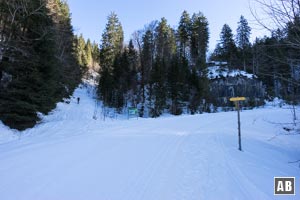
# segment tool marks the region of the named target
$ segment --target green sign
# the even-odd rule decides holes
[[[138,113],[138,109],[136,108],[128,108],[128,114],[131,115],[137,115]]]

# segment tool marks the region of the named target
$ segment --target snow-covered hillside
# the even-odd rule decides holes
[[[256,76],[252,74],[246,72],[242,70],[235,69],[233,70],[229,70],[228,67],[212,66],[210,67],[208,67],[208,74],[207,74],[209,79],[214,79],[224,77],[231,77],[242,76],[251,79],[254,77],[256,78]]]
[[[56,110],[49,116],[45,116],[43,122],[34,128],[19,133],[0,125],[0,200],[129,200],[177,200],[221,199],[225,200],[240,199],[244,200],[263,199],[300,199],[300,191],[299,187],[300,175],[299,163],[289,163],[300,159],[300,135],[287,133],[280,123],[291,122],[291,113],[289,109],[270,107],[241,112],[242,128],[242,142],[243,152],[237,151],[237,113],[233,112],[174,117],[169,116],[156,119],[140,119],[132,118],[126,121],[126,116],[111,119],[101,120],[101,113],[99,108],[97,121],[93,119],[95,103],[85,88],[79,88],[74,92],[74,97],[80,97],[80,104],[73,98],[70,104],[59,103]],[[273,186],[274,176],[296,176],[296,196],[274,196]]]

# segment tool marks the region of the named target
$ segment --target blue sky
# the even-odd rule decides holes
[[[233,29],[233,33],[235,34],[238,22],[241,15],[245,16],[251,26],[254,26],[254,21],[249,8],[249,2],[250,0],[149,0],[145,1],[141,0],[125,0],[127,1],[115,0],[104,1],[98,0],[86,0],[82,1],[78,0],[68,0],[72,15],[72,21],[76,34],[82,33],[85,38],[89,38],[93,41],[100,42],[103,31],[107,22],[107,17],[111,12],[115,12],[118,15],[124,30],[125,41],[128,42],[132,34],[136,30],[142,29],[144,25],[154,20],[160,20],[163,16],[167,19],[169,24],[173,27],[177,26],[181,15],[184,10],[187,10],[190,14],[201,11],[208,19],[210,31],[210,50],[213,50],[219,38],[222,26],[226,23]],[[257,36],[263,36],[262,31],[256,28],[252,30],[252,40]]]

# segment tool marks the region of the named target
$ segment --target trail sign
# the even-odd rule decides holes
[[[238,102],[243,101],[247,99],[244,97],[233,97],[229,99],[231,100],[229,101],[233,101],[235,104],[237,109],[238,115],[238,136],[239,150],[242,151],[241,142],[241,130],[240,115],[240,103]]]
[[[244,97],[233,97],[229,99],[231,100],[229,101],[234,101],[232,102],[239,101],[243,101],[247,99]]]
[[[134,107],[130,107],[129,109],[128,107],[128,118],[129,120],[130,116],[136,116],[138,119],[138,109]]]

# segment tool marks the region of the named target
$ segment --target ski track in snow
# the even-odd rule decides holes
[[[299,193],[300,170],[297,163],[293,164],[287,162],[299,159],[300,153],[300,135],[283,135],[282,128],[267,121],[281,122],[290,120],[290,111],[276,108],[267,108],[241,112],[242,124],[242,140],[243,152],[237,151],[237,129],[235,112],[174,117],[164,117],[156,119],[134,119],[126,120],[126,116],[120,116],[116,119],[107,118],[105,122],[101,120],[101,109],[98,110],[98,120],[93,120],[94,106],[94,100],[85,88],[79,88],[74,92],[74,97],[80,96],[81,100],[78,106],[75,98],[71,99],[71,104],[59,103],[57,107],[49,116],[45,116],[43,122],[36,127],[19,133],[0,125],[0,200],[94,200],[175,200],[228,199],[232,200],[273,199],[300,199],[298,193],[294,196],[273,196],[273,176],[296,176],[296,185]],[[270,140],[274,135],[279,135],[274,139]]]

